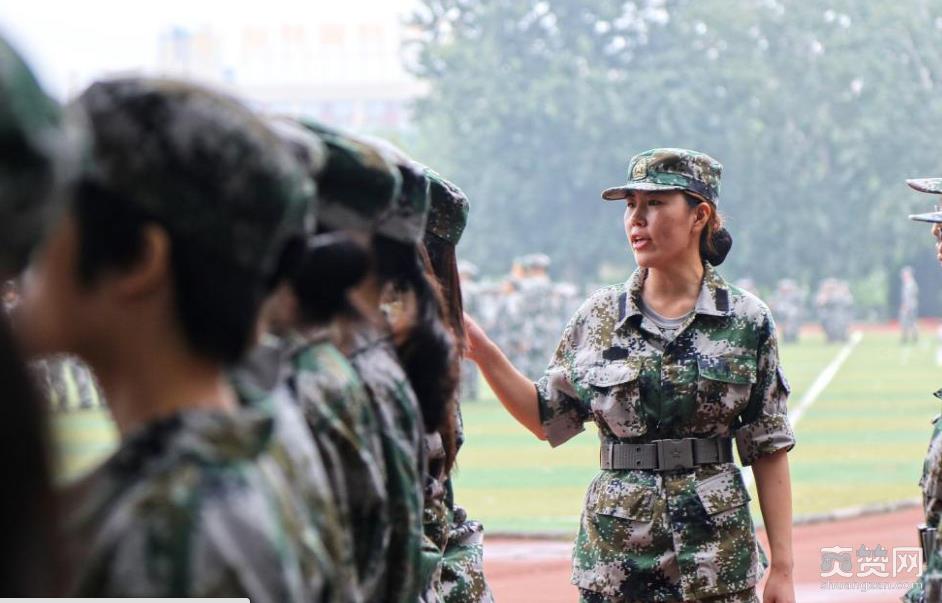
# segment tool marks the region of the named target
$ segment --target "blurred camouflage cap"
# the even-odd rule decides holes
[[[627,198],[632,191],[684,190],[714,204],[718,204],[722,166],[719,162],[705,154],[685,149],[667,148],[647,150],[631,158],[628,169],[628,183],[624,186],[609,188],[602,192],[602,197],[607,200],[618,200]]]
[[[391,207],[377,223],[377,233],[399,241],[414,243],[421,241],[424,234],[429,213],[429,181],[422,166],[410,158],[400,149],[386,140],[370,137],[364,137],[364,141],[376,148],[399,170],[402,186]]]
[[[942,178],[926,178],[924,179],[909,179],[906,181],[909,186],[914,189],[921,192],[935,194],[942,194]],[[909,220],[932,223],[942,223],[942,211],[936,211],[920,214],[914,214],[909,216]]]
[[[548,269],[551,264],[551,260],[548,255],[541,253],[535,253],[524,256],[524,267],[531,268]]]
[[[279,116],[268,119],[268,123],[274,132],[292,152],[310,179],[312,190],[312,198],[307,209],[303,227],[305,233],[314,234],[316,230],[318,207],[316,192],[316,182],[327,162],[327,148],[323,141],[313,132],[291,118]]]
[[[453,245],[457,245],[460,240],[468,222],[470,207],[468,199],[462,190],[427,167],[425,171],[430,181],[431,204],[428,222],[426,230]]]
[[[307,118],[302,118],[298,121],[303,127],[316,134],[324,142],[327,152],[326,164],[318,179],[319,220],[330,228],[374,231],[380,218],[389,212],[402,187],[402,180],[399,170],[377,149],[361,140]]]
[[[175,236],[186,237],[217,261],[230,263],[254,274],[272,274],[287,238],[299,231],[313,195],[312,182],[287,145],[258,117],[244,105],[228,96],[191,83],[163,79],[123,78],[93,83],[75,102],[87,115],[91,132],[92,154],[82,178],[116,195],[146,213]]]
[[[60,106],[43,91],[29,68],[17,52],[0,37],[0,242],[0,278],[5,278],[22,269],[31,251],[41,237],[45,226],[50,223],[53,211],[60,206],[61,195],[57,185],[66,177],[70,161],[74,162],[78,141],[67,128]]]

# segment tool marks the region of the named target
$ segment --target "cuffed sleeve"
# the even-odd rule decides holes
[[[774,323],[768,314],[761,327],[758,361],[757,379],[753,387],[748,405],[741,417],[741,426],[734,432],[740,458],[743,465],[750,465],[758,459],[775,453],[781,450],[791,450],[796,442],[794,434],[788,417],[787,402],[790,392],[790,387],[781,367],[778,352]]]
[[[555,448],[583,431],[585,422],[591,419],[589,404],[585,402],[578,392],[572,381],[573,374],[572,363],[580,344],[581,322],[581,312],[577,312],[564,331],[553,358],[543,376],[536,384],[540,418],[547,441]]]

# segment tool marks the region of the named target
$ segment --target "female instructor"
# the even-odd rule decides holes
[[[558,446],[583,430],[585,421],[595,421],[599,431],[601,471],[589,486],[573,556],[572,579],[584,602],[698,601],[758,602],[756,586],[769,562],[755,539],[747,487],[732,457],[733,439],[743,465],[752,465],[771,550],[771,570],[762,599],[767,603],[793,602],[790,480],[786,453],[796,443],[785,411],[789,388],[779,363],[774,322],[766,305],[749,293],[728,284],[715,270],[732,243],[717,210],[722,165],[707,155],[683,149],[653,149],[630,159],[628,184],[602,192],[603,199],[625,201],[624,230],[639,267],[626,283],[604,288],[591,295],[570,321],[544,376],[535,384],[519,373],[473,320],[468,320],[469,354],[509,412],[539,438]]]

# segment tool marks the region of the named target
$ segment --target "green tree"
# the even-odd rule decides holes
[[[471,222],[461,252],[492,274],[505,269],[513,255],[538,250],[551,254],[558,274],[583,281],[594,279],[603,265],[631,265],[621,226],[622,204],[600,202],[599,190],[624,180],[627,160],[632,153],[656,146],[682,146],[707,151],[725,164],[721,206],[736,242],[724,271],[731,276],[751,276],[766,288],[786,275],[810,284],[829,274],[872,283],[928,248],[924,233],[904,220],[905,211],[927,208],[927,199],[907,192],[903,178],[942,173],[939,144],[932,127],[942,116],[942,56],[933,40],[942,25],[942,4],[921,0],[877,4],[838,0],[822,3],[788,3],[772,0],[597,1],[425,0],[416,16],[415,72],[429,83],[429,94],[414,107],[419,137],[415,152],[465,188],[472,200]]]

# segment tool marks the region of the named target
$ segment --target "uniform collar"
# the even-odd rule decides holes
[[[730,315],[730,301],[728,285],[711,264],[704,262],[704,274],[700,292],[694,310],[695,315],[702,315],[724,317]],[[620,328],[630,319],[635,316],[643,316],[640,307],[642,288],[648,272],[646,268],[638,268],[625,283],[619,296],[619,319],[616,329]]]

